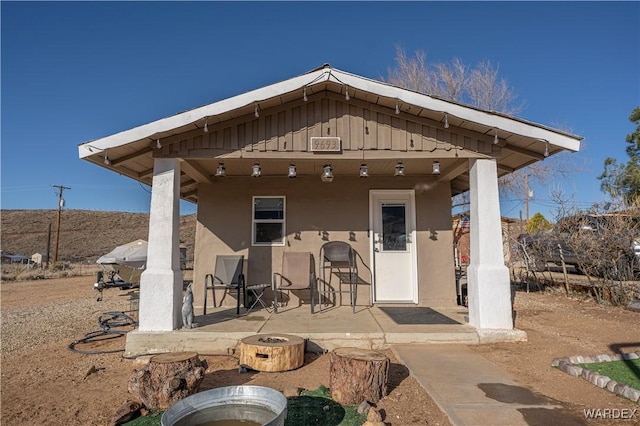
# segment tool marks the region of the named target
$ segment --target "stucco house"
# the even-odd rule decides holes
[[[182,277],[178,231],[180,198],[198,204],[194,264],[195,308],[201,312],[205,274],[212,273],[216,254],[243,254],[246,259],[246,284],[271,282],[272,273],[280,270],[284,251],[308,251],[317,254],[326,241],[346,241],[355,249],[359,265],[356,305],[405,304],[435,307],[457,304],[451,218],[451,196],[470,190],[469,323],[481,331],[513,329],[509,274],[504,264],[497,178],[562,151],[579,151],[581,137],[518,118],[439,99],[345,72],[326,64],[302,75],[79,145],[80,158],[152,186],[147,270],[142,274],[139,307],[139,331],[154,332],[172,331],[181,326]]]

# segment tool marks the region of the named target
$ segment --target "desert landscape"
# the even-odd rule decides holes
[[[71,342],[99,329],[97,319],[106,312],[127,311],[130,306],[127,290],[106,289],[103,301],[97,302],[91,275],[67,278],[30,281],[3,282],[1,287],[2,309],[2,425],[40,424],[63,425],[111,425],[117,408],[132,398],[126,387],[133,370],[142,366],[139,361],[122,358],[122,353],[84,354],[71,351],[68,347]],[[517,291],[515,296],[516,326],[528,333],[528,342],[471,346],[477,351],[534,391],[556,400],[577,416],[583,417],[583,410],[590,408],[639,408],[636,404],[550,366],[554,358],[567,356],[612,353],[612,345],[625,343],[628,351],[640,349],[640,314],[620,307],[598,305],[589,297],[577,295],[570,297],[551,290],[539,292]],[[249,384],[268,386],[283,391],[289,386],[312,390],[329,384],[328,354],[306,353],[303,367],[292,371],[275,373],[256,372],[238,373],[238,359],[232,354],[202,354],[209,364],[201,390],[222,386]],[[386,425],[448,425],[449,421],[409,372],[395,357],[392,348],[384,352],[392,359],[389,381],[389,394],[377,404]],[[81,348],[85,350],[117,350],[124,347],[124,338]],[[586,425],[621,424],[619,420],[585,420]]]
[[[94,284],[95,259],[117,245],[139,237],[144,238],[145,215],[112,212],[95,215],[87,211],[67,214],[61,237],[62,258],[77,260],[62,271],[44,273],[35,269],[8,273],[4,267],[0,292],[2,316],[1,420],[3,425],[46,424],[55,425],[111,425],[117,409],[133,397],[128,391],[128,382],[133,371],[143,366],[143,360],[123,359],[124,338],[120,337],[87,345],[76,345],[76,349],[94,353],[79,353],[69,349],[70,344],[99,329],[99,319],[109,312],[125,312],[133,317],[130,290],[107,289],[99,302]],[[576,416],[582,418],[585,409],[638,409],[638,405],[552,367],[551,363],[556,358],[578,355],[613,354],[618,346],[629,352],[640,350],[640,313],[625,308],[596,302],[587,292],[576,292],[566,295],[560,284],[562,275],[556,275],[555,285],[541,287],[514,286],[515,326],[528,334],[527,342],[479,345],[471,347],[533,391],[555,400]],[[240,374],[236,353],[199,354],[209,365],[200,390],[245,384],[264,385],[282,391],[290,387],[312,390],[329,385],[329,354],[306,353],[304,365],[294,371],[271,373],[250,371]],[[450,425],[449,420],[389,348],[384,352],[391,360],[388,393],[377,405],[386,425]],[[3,249],[28,254],[46,237],[47,213],[23,211],[6,213],[2,211]],[[191,217],[182,220],[181,240],[189,249],[194,223]],[[640,413],[633,420],[584,420],[587,425],[638,424]],[[75,231],[74,222],[85,231]]]

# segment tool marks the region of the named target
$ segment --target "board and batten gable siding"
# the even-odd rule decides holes
[[[203,158],[211,156],[211,150],[225,152],[242,151],[255,154],[271,152],[304,153],[309,151],[309,141],[311,137],[340,137],[342,142],[342,152],[347,157],[350,152],[381,150],[408,152],[432,152],[437,149],[441,153],[459,149],[490,155],[498,153],[499,147],[494,146],[492,135],[481,135],[451,126],[445,130],[443,123],[420,117],[416,106],[416,115],[403,112],[396,115],[392,110],[353,99],[349,101],[334,93],[326,92],[309,97],[307,102],[302,100],[259,111],[259,118],[252,114],[216,123],[212,117],[208,124],[208,133],[199,129],[164,138],[158,157]]]

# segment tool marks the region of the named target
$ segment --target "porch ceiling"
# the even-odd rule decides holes
[[[215,182],[216,168],[220,162],[224,163],[227,177],[249,176],[253,163],[260,162],[262,177],[275,176],[286,179],[289,163],[295,163],[298,176],[319,176],[325,164],[331,164],[335,175],[358,175],[361,163],[366,162],[370,176],[393,176],[397,162],[402,160],[406,175],[430,175],[433,159],[440,162],[442,173],[439,178],[451,181],[452,192],[456,194],[468,190],[468,160],[472,158],[496,158],[500,177],[543,159],[545,148],[550,155],[566,150],[578,152],[581,137],[495,112],[486,111],[413,92],[343,72],[326,65],[310,72],[294,78],[96,140],[78,145],[80,158],[149,185],[152,181],[154,158],[172,156],[170,150],[181,144],[183,135],[205,135],[204,127],[213,128],[229,122],[239,122],[251,120],[257,115],[284,110],[290,106],[302,103],[305,92],[308,99],[323,96],[340,97],[346,103],[389,112],[392,117],[396,116],[442,128],[450,127],[461,133],[475,138],[493,141],[497,132],[498,144],[487,154],[450,143],[446,149],[430,150],[394,149],[355,149],[334,153],[230,149],[223,144],[219,149],[204,150],[198,155],[181,156],[181,198],[197,203],[197,183]]]

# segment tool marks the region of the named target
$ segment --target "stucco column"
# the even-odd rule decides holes
[[[478,159],[470,161],[470,196],[471,200],[470,215],[470,265],[467,270],[468,290],[469,323],[478,329],[496,329],[509,330],[513,329],[512,308],[509,271],[504,262],[501,222],[497,178],[497,168],[495,159]]]
[[[176,329],[181,325],[181,306],[183,278],[179,260],[179,184],[180,172],[179,159],[155,159],[150,211],[147,262],[146,270],[141,274],[139,309],[139,331],[168,331]]]

